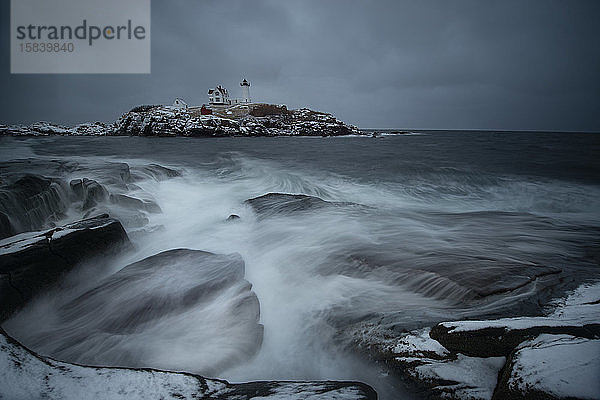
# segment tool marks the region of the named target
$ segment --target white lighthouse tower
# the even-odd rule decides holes
[[[243,80],[240,84],[240,85],[242,88],[242,97],[241,102],[244,103],[249,103],[251,102],[249,92],[250,83],[245,79],[243,79]]]

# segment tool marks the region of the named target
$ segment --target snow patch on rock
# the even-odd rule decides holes
[[[171,400],[193,399],[197,400],[208,399],[234,400],[267,399],[272,400],[295,399],[318,400],[334,399],[343,400],[372,400],[376,398],[375,392],[369,387],[363,384],[351,382],[260,382],[233,384],[215,379],[207,379],[196,375],[148,369],[141,369],[90,367],[61,362],[35,354],[8,336],[0,328],[0,399],[23,400],[35,399],[62,400],[96,399],[117,400],[122,399],[133,400],[158,399]]]
[[[449,355],[449,351],[438,342],[429,336],[430,328],[426,328],[414,332],[401,338],[396,345],[393,350],[394,353],[407,355],[420,356],[430,354],[434,354],[441,357]]]
[[[449,397],[463,399],[491,399],[497,383],[498,374],[505,362],[505,357],[496,357],[484,358],[470,357],[458,354],[456,360],[452,361],[442,360],[428,360],[423,364],[416,367],[412,371],[419,379],[424,380],[440,381],[445,382],[434,387],[433,390]]]
[[[509,389],[523,392],[536,391],[548,393],[561,398],[600,399],[600,340],[587,339],[566,335],[559,335],[543,334],[532,340],[522,343],[517,349],[513,357],[511,373],[508,382]],[[570,295],[566,302],[576,300]],[[576,299],[590,299],[586,296],[580,296]]]
[[[0,339],[0,398],[12,399],[30,399],[37,398],[75,400],[87,398],[104,399],[147,399],[151,398],[176,399],[191,399],[208,394],[209,388],[196,376],[149,370],[138,370],[115,368],[98,368],[78,366],[40,357],[11,341],[2,334]],[[220,388],[225,384],[215,382],[212,389]]]
[[[545,317],[526,317],[506,318],[494,320],[466,321],[460,321],[444,322],[439,324],[449,329],[448,333],[472,331],[488,328],[502,328],[508,331],[543,326],[553,327],[564,326],[580,326],[598,323],[600,318],[600,282],[596,282],[582,285],[571,293],[566,298],[557,300],[553,303],[556,307],[552,313]]]

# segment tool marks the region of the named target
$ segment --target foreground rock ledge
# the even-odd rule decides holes
[[[457,321],[440,323],[431,329],[430,336],[450,351],[459,352],[469,356],[480,357],[509,356],[514,349],[521,343],[534,338],[542,334],[563,334],[583,338],[592,339],[600,337],[600,284],[582,286],[557,304],[557,308],[549,316],[507,318],[485,321]]]
[[[105,214],[80,221],[57,228],[44,231],[22,233],[0,241],[0,322],[5,319],[31,299],[58,281],[61,276],[70,270],[78,263],[85,259],[131,245],[129,239],[123,227],[119,221]]]
[[[568,335],[559,335],[543,334],[530,341],[522,343],[509,358],[501,376],[493,400],[510,399],[586,399],[597,399],[600,395],[600,383],[597,379],[600,375],[600,340],[587,339]]]
[[[366,325],[360,343],[368,343],[365,349],[379,362],[386,365],[428,399],[535,400],[579,399],[600,399],[600,385],[597,378],[600,374],[600,335],[597,330],[600,319],[600,282],[583,284],[564,298],[556,299],[549,305],[555,308],[545,316],[509,318],[492,320],[443,322],[431,328],[424,328],[410,332],[400,337],[382,337],[376,329],[369,330]]]
[[[39,322],[36,317],[18,315],[4,324],[4,328],[30,349],[53,358],[86,365],[107,365],[134,368],[146,367],[189,372],[206,376],[218,376],[226,369],[240,364],[254,355],[261,347],[263,336],[263,325],[259,323],[260,313],[259,301],[249,282],[245,278],[245,263],[239,254],[215,254],[199,250],[171,249],[154,255],[128,265],[103,279],[75,298],[58,298],[54,300],[52,313],[54,317]],[[36,326],[28,330],[22,326]]]
[[[10,337],[0,327],[0,398],[15,399],[29,399],[38,398],[63,400],[88,398],[99,399],[178,399],[197,399],[244,400],[256,398],[288,399],[319,399],[372,400],[378,399],[376,392],[366,384],[355,382],[280,382],[272,381],[231,384],[223,380],[206,379],[196,375],[161,371],[149,369],[105,368],[83,366],[65,363],[42,357],[24,347]]]

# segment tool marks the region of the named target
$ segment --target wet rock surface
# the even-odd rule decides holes
[[[82,210],[88,210],[94,207],[99,203],[105,201],[108,197],[108,191],[101,185],[97,181],[85,178],[73,180],[68,184],[78,200],[82,202]]]
[[[161,209],[155,201],[149,200],[143,200],[133,197],[128,196],[123,194],[111,194],[110,199],[111,203],[120,205],[120,206],[134,210],[145,210],[149,212],[156,213],[160,213]]]
[[[85,259],[112,251],[117,251],[129,245],[129,240],[121,223],[105,214],[45,231],[23,233],[0,241],[0,320],[4,320],[28,301],[56,283],[63,275]]]
[[[197,250],[176,249],[163,252],[128,265],[99,282],[96,286],[72,299],[66,298],[58,302],[54,320],[60,323],[40,321],[36,332],[25,332],[18,336],[27,346],[56,358],[84,364],[165,368],[214,375],[226,368],[248,359],[260,349],[264,328],[259,322],[260,308],[257,296],[251,289],[251,284],[244,279],[245,271],[244,260],[237,254],[219,255]],[[18,318],[7,322],[7,329],[18,323]],[[177,337],[172,341],[164,341],[164,337]],[[171,354],[182,354],[175,360]]]
[[[289,215],[301,212],[311,211],[331,207],[348,205],[351,203],[333,202],[329,202],[317,197],[300,194],[270,193],[244,201],[262,218],[279,215]]]
[[[172,178],[181,177],[182,173],[178,170],[152,163],[137,168],[134,172],[134,178],[138,180],[143,179],[150,177],[158,181],[163,181]]]
[[[4,185],[0,187],[0,239],[16,233],[34,230],[42,228],[47,220],[57,220],[67,209],[66,200],[68,196],[68,191],[64,182],[59,179],[50,178],[35,174],[22,174],[11,183]],[[15,176],[7,176],[9,181]]]
[[[0,238],[7,237],[23,232],[52,228],[65,219],[71,221],[104,213],[108,213],[118,218],[126,229],[144,227],[148,222],[147,214],[163,212],[151,195],[141,188],[138,183],[152,181],[158,182],[182,176],[180,171],[153,163],[132,166],[121,162],[95,162],[83,163],[72,161],[23,159],[5,163],[0,174],[0,182],[4,183],[0,188]]]

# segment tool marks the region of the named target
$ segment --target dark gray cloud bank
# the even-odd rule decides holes
[[[47,120],[65,123],[100,120],[112,121],[134,105],[168,103],[180,96],[192,105],[207,102],[206,89],[218,83],[228,86],[233,97],[239,96],[239,80],[244,77],[252,81],[251,94],[254,100],[285,104],[294,108],[304,106],[333,113],[343,120],[365,128],[503,129],[600,131],[600,0],[487,1],[313,0],[304,1],[152,0],[152,74],[145,75],[10,75],[9,70],[9,1],[1,1],[1,11],[0,122],[13,123]]]

